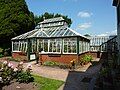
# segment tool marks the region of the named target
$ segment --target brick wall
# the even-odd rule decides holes
[[[96,52],[86,52],[78,55],[76,54],[63,54],[65,55],[57,54],[42,54],[39,56],[39,60],[43,61],[41,62],[50,61],[54,61],[62,63],[69,64],[71,60],[72,62],[73,59],[77,60],[75,61],[78,62],[82,59],[85,54],[92,55],[93,59],[96,59],[98,55],[98,53]],[[19,52],[13,52],[12,55],[13,58],[23,60],[28,60],[27,57],[28,56],[23,53]],[[100,53],[101,58],[106,58],[106,53]]]
[[[73,59],[77,60],[78,56],[79,55],[74,54],[70,55],[72,54],[68,54],[60,55],[61,54],[57,55],[52,54],[46,55],[48,54],[43,54],[42,53],[41,58],[43,62],[48,61],[53,61],[62,63],[69,64],[71,60],[72,62]]]
[[[49,61],[53,61],[63,63],[69,64],[71,60],[72,62],[73,59],[77,60],[75,61],[78,62],[83,58],[85,54],[90,55],[92,55],[93,59],[96,59],[97,57],[97,52],[95,53],[96,52],[92,53],[90,52],[86,52],[78,55],[76,54],[63,54],[65,55],[58,54],[60,55],[56,54],[57,55],[53,54],[47,54],[49,55],[45,54],[42,54],[40,59],[42,62]]]
[[[27,60],[27,55],[25,53],[21,52],[13,52],[12,55],[13,58],[19,60],[23,61],[27,61],[28,59]]]

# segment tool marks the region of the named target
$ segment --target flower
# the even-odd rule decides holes
[[[4,60],[3,64],[7,64],[9,62],[5,61]]]
[[[19,64],[23,65],[21,64],[23,64],[22,60]]]
[[[8,67],[13,67],[13,64],[12,63],[8,63]]]
[[[29,64],[28,63],[27,68],[32,68],[32,66],[33,65]]]
[[[14,66],[12,64],[11,68],[14,69]]]
[[[4,68],[1,68],[2,71]]]
[[[18,71],[18,69],[16,68],[14,68],[14,72]]]
[[[2,77],[0,77],[0,82],[2,82]]]

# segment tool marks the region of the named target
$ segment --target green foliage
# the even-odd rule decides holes
[[[0,69],[0,77],[2,77],[2,81],[0,83],[7,84],[11,83],[10,82],[13,78],[13,68],[7,66],[9,65],[5,64],[2,64],[1,62]]]
[[[73,21],[69,18],[67,17],[69,16],[65,16],[57,13],[57,14],[52,13],[54,14],[46,12],[42,15],[38,16],[35,16],[34,18],[36,26],[39,22],[40,22],[44,20],[44,18],[47,19],[58,17],[63,17],[68,24],[69,28],[71,26],[72,22]]]
[[[58,63],[56,62],[51,61],[47,61],[43,63],[43,65],[48,66],[58,66]]]
[[[0,58],[3,57],[2,53],[1,55],[0,53]]]
[[[90,63],[92,59],[93,59],[91,55],[88,55],[86,53],[80,61],[80,65],[84,65],[88,63],[89,61]]]
[[[90,62],[92,60],[92,56],[90,55],[86,55],[81,59],[86,62]]]
[[[108,70],[107,68],[102,68],[101,72],[100,70],[100,75],[103,76],[107,76]]]
[[[17,81],[21,83],[27,83],[35,81],[34,80],[33,76],[28,72],[21,71],[23,72],[18,73],[17,77]]]
[[[37,83],[38,89],[41,90],[57,90],[64,82],[63,81],[51,79],[39,76],[35,75],[33,75],[34,79],[34,82]]]
[[[34,22],[34,17],[33,13],[29,11],[27,6],[25,0],[0,0],[0,41],[1,47],[4,47],[5,48],[9,46],[10,48],[10,42],[11,38],[24,33],[33,29],[35,25]]]
[[[62,69],[66,69],[70,68],[70,65],[68,64],[64,64],[59,62],[51,61],[47,61],[43,63],[43,65],[48,66],[50,66],[55,67],[53,66],[57,67],[56,66]]]
[[[88,34],[83,35],[85,36],[88,37],[92,37]]]
[[[0,50],[0,54],[3,53],[3,49],[1,47]]]
[[[11,57],[7,59],[10,61],[20,62],[20,61]]]
[[[17,79],[15,80],[21,83],[28,83],[34,81],[34,79],[32,75],[31,76],[30,66],[26,68],[28,69],[25,71],[23,71],[23,62],[20,62],[16,68],[13,67],[13,64],[6,61],[2,62],[4,63],[0,63],[0,84],[1,84],[5,85],[10,83],[13,79]]]

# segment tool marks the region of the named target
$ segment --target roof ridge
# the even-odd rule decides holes
[[[63,17],[61,16],[59,17],[55,17],[47,19],[44,20],[47,20],[55,19],[59,18],[63,19]]]

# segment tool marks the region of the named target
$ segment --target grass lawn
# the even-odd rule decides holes
[[[34,81],[36,84],[37,82],[38,88],[40,90],[57,90],[64,82],[63,81],[51,79],[42,77],[37,75],[33,75],[35,80]]]

